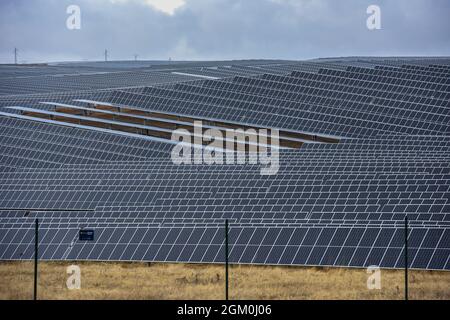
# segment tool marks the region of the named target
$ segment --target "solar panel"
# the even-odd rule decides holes
[[[224,263],[224,219],[229,219],[230,263],[253,264],[364,267],[375,265],[386,268],[403,268],[404,229],[403,222],[406,215],[409,219],[410,267],[419,269],[450,270],[450,149],[448,60],[382,59],[357,58],[303,62],[276,61],[185,63],[181,64],[129,66],[126,62],[51,67],[25,71],[10,67],[0,80],[0,161],[0,260],[25,260],[33,258],[34,218],[40,219],[40,252],[43,260],[140,261]],[[211,126],[221,124],[274,128],[297,134],[334,138],[339,142],[302,140],[301,149],[280,149],[280,169],[275,176],[261,176],[259,164],[174,165],[169,157],[173,145],[162,139],[146,138],[135,134],[41,117],[60,117],[65,108],[81,112],[68,118],[79,121],[88,119],[81,111],[95,113],[95,105],[111,106],[118,110],[97,110],[98,116],[121,117],[120,107],[149,112],[134,119],[189,126],[189,119],[202,119]],[[79,230],[95,230],[94,241],[80,241]],[[101,123],[124,122],[116,117]]]

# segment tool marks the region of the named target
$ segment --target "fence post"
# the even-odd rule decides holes
[[[405,239],[404,257],[405,277],[404,282],[405,280],[405,299],[407,302],[408,298],[408,217],[406,216],[405,215],[404,233]]]
[[[225,290],[225,296],[227,301],[228,301],[229,293],[229,288],[228,290],[229,284],[229,279],[228,260],[228,219],[226,219],[225,222],[225,279],[226,283]]]
[[[39,228],[38,224],[38,220],[36,217],[35,224],[35,245],[34,264],[34,300],[37,300],[37,288],[38,270],[38,240],[39,242],[38,235],[38,228]]]

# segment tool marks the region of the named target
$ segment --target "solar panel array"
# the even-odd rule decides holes
[[[193,80],[192,76],[183,75],[183,73],[199,75],[208,71],[219,77],[239,73],[240,66],[248,69],[252,66],[277,65],[279,61],[259,61],[206,62],[201,64],[192,62],[137,61],[88,62],[82,63],[64,63],[53,65],[32,65],[26,66],[0,65],[0,95],[20,95],[40,93],[55,93],[67,91],[74,91],[131,87],[160,84],[181,81]],[[234,69],[226,64],[234,63]],[[249,74],[248,70],[242,74]]]
[[[122,72],[132,78],[139,73],[165,74],[169,80],[141,85],[137,81],[123,88],[106,87],[116,76],[108,72],[100,77],[91,75],[92,90],[75,91],[71,84],[61,83],[64,92],[35,91],[39,94],[6,96],[0,99],[0,260],[33,259],[34,219],[40,218],[40,258],[49,260],[151,261],[205,263],[224,263],[224,219],[230,220],[229,245],[229,263],[355,267],[374,265],[386,268],[404,267],[404,217],[409,219],[409,259],[411,268],[450,270],[450,142],[449,134],[450,59],[383,59],[358,57],[297,62],[233,62],[184,64],[132,70],[121,64]],[[232,165],[175,165],[169,158],[173,145],[156,139],[60,122],[27,117],[12,106],[52,110],[52,106],[41,102],[66,103],[85,107],[91,104],[81,99],[173,115],[294,131],[339,138],[339,143],[304,143],[300,149],[281,150],[279,172],[272,176],[262,176],[258,164]],[[80,229],[94,229],[95,241],[79,241],[78,234]]]

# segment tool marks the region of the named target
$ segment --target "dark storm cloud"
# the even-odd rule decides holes
[[[143,59],[208,59],[265,58],[301,59],[315,57],[357,55],[450,55],[450,22],[447,18],[450,8],[450,2],[446,0],[399,0],[395,1],[383,0],[207,0],[188,0],[171,15],[155,9],[144,0],[5,0],[0,2],[0,62],[11,62],[13,47],[19,48],[21,60],[31,61],[101,59],[103,50],[108,47],[112,59],[131,59],[136,52]],[[80,5],[82,12],[82,30],[71,31],[66,28],[66,7],[72,4]],[[366,8],[371,4],[380,5],[382,15],[382,30],[370,31],[366,28]]]

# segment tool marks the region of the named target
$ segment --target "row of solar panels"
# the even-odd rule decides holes
[[[151,203],[155,206],[167,206],[167,212],[181,208],[192,210],[255,212],[270,210],[281,214],[302,212],[306,214],[313,212],[340,213],[351,212],[419,213],[424,214],[444,213],[449,211],[448,199],[450,195],[448,159],[437,161],[419,162],[405,161],[398,165],[382,162],[366,164],[367,160],[347,160],[346,168],[335,164],[333,160],[309,163],[291,161],[280,168],[279,173],[273,177],[260,176],[259,171],[248,168],[238,168],[231,166],[222,170],[198,170],[194,167],[187,167],[183,170],[172,170],[173,165],[159,166],[137,170],[111,167],[107,170],[86,170],[82,167],[76,170],[18,171],[0,174],[1,208],[92,208],[113,203]]]
[[[37,210],[25,212],[9,211],[5,212],[0,227],[5,229],[12,228],[30,228],[34,227],[36,217],[41,220],[41,226],[54,228],[65,227],[78,228],[82,229],[87,227],[91,228],[98,227],[163,226],[167,227],[178,226],[223,226],[225,219],[228,219],[230,224],[245,226],[264,227],[284,227],[313,226],[346,227],[362,226],[381,227],[402,227],[404,223],[403,220],[385,220],[381,218],[377,220],[372,220],[369,215],[362,219],[294,219],[286,218],[284,219],[276,217],[271,219],[266,217],[262,218],[250,218],[235,217],[231,215],[222,214],[221,216],[213,213],[205,213],[201,216],[195,217],[167,217],[160,214],[154,214],[150,212],[140,212],[139,216],[131,217],[124,217],[120,216],[112,217],[99,217],[99,212],[92,213],[88,216],[72,212],[52,212],[47,211],[43,213]],[[435,220],[418,221],[413,220],[409,222],[409,226],[414,228],[425,227],[423,228],[436,227],[448,228],[450,222]],[[118,210],[113,208],[117,216]]]
[[[2,152],[2,164],[23,167],[33,167],[47,165],[86,163],[95,163],[101,161],[140,161],[157,157],[166,159],[172,147],[163,143],[117,135],[100,131],[86,130],[24,120],[2,117],[0,121]],[[344,157],[348,158],[377,157],[380,151],[385,153],[386,157],[404,157],[421,159],[426,157],[433,158],[446,157],[448,153],[448,138],[432,137],[413,137],[404,138],[397,136],[393,140],[391,136],[380,139],[372,139],[365,141],[349,139],[338,145],[305,144],[300,152],[292,151],[282,151],[283,158],[301,159],[332,158]]]
[[[90,90],[120,87],[150,85],[177,81],[187,81],[192,79],[190,77],[179,74],[152,72],[140,72],[137,71],[133,72],[105,73],[98,74],[51,76],[40,77],[37,79],[33,77],[29,78],[0,79],[0,95],[9,95],[26,94],[50,92],[72,91],[83,90]]]
[[[277,61],[263,61],[243,62],[228,62],[228,67],[226,62],[219,62],[214,66],[199,66],[195,63],[173,63],[166,65],[157,62],[105,63],[70,64],[51,66],[42,65],[38,66],[0,66],[0,95],[12,95],[53,92],[115,88],[148,85],[192,80],[201,75],[221,78],[236,75],[250,75],[263,73],[266,66],[278,65]],[[290,62],[279,62],[283,65]]]
[[[177,85],[174,89],[148,88],[136,93],[122,92],[113,93],[112,97],[105,96],[105,101],[155,110],[185,114],[209,118],[220,118],[243,123],[252,122],[256,124],[346,136],[365,135],[394,132],[414,134],[436,134],[448,132],[447,100],[428,99],[413,95],[414,91],[409,94],[405,91],[408,87],[423,91],[417,82],[416,87],[408,86],[400,87],[396,100],[389,96],[381,89],[377,90],[381,96],[377,97],[365,87],[366,95],[352,93],[355,89],[353,85],[337,85],[335,78],[307,85],[295,84],[298,78],[302,82],[309,73],[301,73],[300,78],[271,75],[264,79],[234,78],[231,86],[226,82],[215,80],[207,80],[198,85],[209,88],[199,89],[196,82],[191,85]],[[438,90],[435,86],[423,94],[429,96]],[[351,125],[350,119],[357,119],[359,126]],[[393,84],[386,82],[391,90],[396,90]],[[329,84],[321,89],[322,83]],[[448,85],[443,92],[447,95]],[[212,84],[215,90],[209,89]],[[283,87],[276,86],[283,83]]]
[[[423,91],[423,95],[431,95],[431,90],[417,87],[409,94],[404,90],[412,87],[400,87],[397,100],[387,97],[382,89],[362,95],[351,93],[354,84],[346,86],[338,86],[345,95],[329,96],[335,81],[330,79],[330,86],[312,90],[313,87],[290,83],[292,79],[305,79],[309,73],[297,73],[296,77],[270,75],[267,79],[236,78],[229,84],[215,80],[196,82],[191,85],[177,85],[173,90],[166,89],[148,88],[136,93],[115,91],[103,93],[104,101],[117,103],[155,110],[200,116],[207,118],[224,118],[241,123],[255,123],[299,130],[332,134],[338,132],[343,136],[387,134],[391,132],[398,132],[416,134],[437,134],[448,131],[448,115],[445,111],[447,101],[435,99],[425,100],[411,93],[417,94],[417,90]],[[350,119],[359,119],[358,126],[350,124]],[[282,83],[286,81],[282,89],[277,87],[276,83]],[[388,82],[390,90],[395,90],[394,84]],[[375,92],[379,92],[383,96],[376,98]],[[362,102],[368,106],[361,108]],[[228,118],[231,113],[233,118]],[[275,110],[277,115],[273,115]]]
[[[228,260],[232,263],[339,266],[357,267],[375,265],[386,268],[400,268],[404,266],[403,252],[404,242],[404,232],[403,228],[385,227],[368,227],[358,226],[345,228],[327,227],[245,227],[232,225],[229,232],[230,250]],[[93,242],[79,242],[79,229],[53,228],[42,228],[40,245],[41,259],[56,260],[150,261],[173,262],[221,263],[225,261],[224,247],[224,227],[158,227],[136,227],[96,228]],[[409,256],[411,268],[449,269],[449,230],[440,228],[411,228],[409,232]],[[31,259],[33,255],[33,228],[0,229],[4,233],[0,245],[1,259]]]

